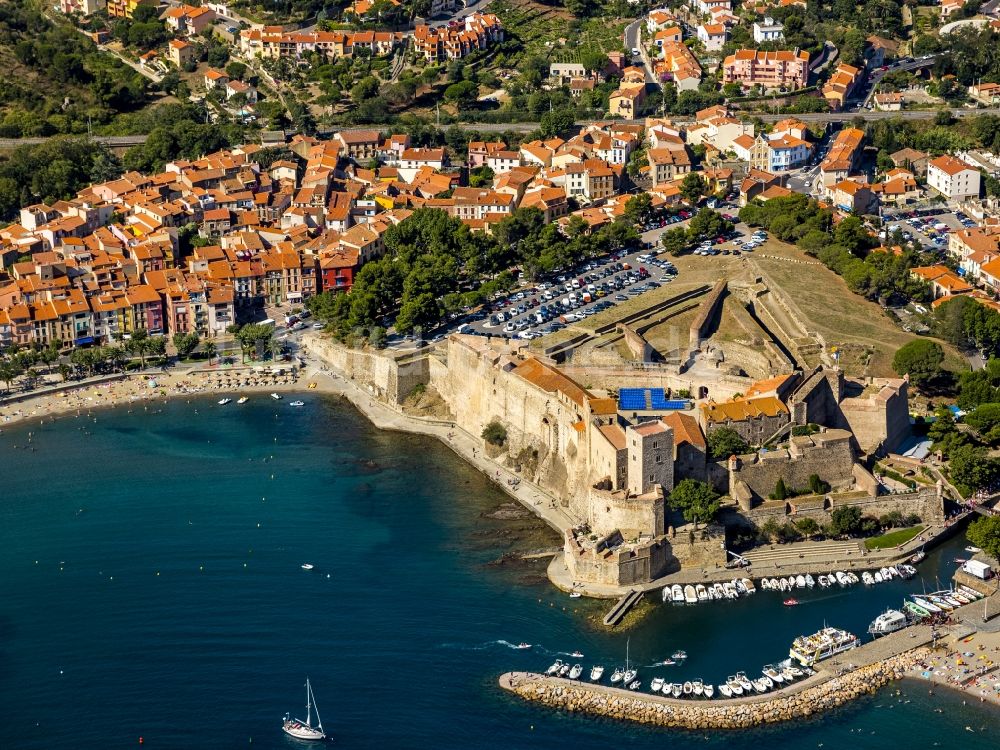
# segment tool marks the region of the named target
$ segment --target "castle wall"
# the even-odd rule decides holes
[[[811,372],[789,400],[789,407],[792,414],[792,421],[797,424],[813,423],[829,427],[841,428],[846,426],[840,412],[839,404],[843,396],[843,380],[841,371],[820,366]]]
[[[573,426],[583,420],[583,407],[554,393],[547,392],[502,367],[498,356],[483,352],[453,336],[448,339],[446,368],[434,371],[441,376],[433,381],[433,385],[451,407],[457,425],[474,435],[479,435],[488,423],[495,420],[503,424],[508,434],[506,452],[513,457],[525,450],[537,449],[542,458],[532,479],[582,516],[586,506],[580,499],[586,497],[588,445],[586,431],[580,432]]]
[[[842,496],[832,495],[830,503],[819,501],[815,498],[796,498],[782,502],[772,501],[756,506],[751,510],[739,513],[729,512],[725,518],[727,525],[752,525],[758,527],[772,519],[780,523],[809,517],[821,524],[829,523],[832,510],[841,507],[859,507],[864,515],[878,517],[894,511],[907,515],[916,514],[926,523],[940,523],[944,521],[944,508],[942,496],[935,487],[925,487],[912,492],[871,496],[855,493]]]
[[[625,343],[634,358],[642,362],[652,362],[654,349],[644,337],[632,326],[619,324],[618,329],[622,332]]]
[[[789,489],[803,489],[809,487],[809,478],[813,473],[830,484],[833,489],[849,487],[853,484],[853,450],[850,444],[850,436],[846,434],[827,437],[830,432],[814,436],[816,443],[810,438],[793,438],[791,448],[786,451],[772,451],[739,457],[730,470],[730,487],[742,481],[750,491],[754,501],[765,500],[774,490],[778,480],[782,479]]]
[[[693,350],[700,348],[701,340],[707,338],[719,306],[724,298],[727,288],[726,281],[720,280],[715,285],[707,298],[703,301],[701,311],[689,327],[689,347]]]
[[[897,387],[885,384],[878,393],[867,397],[847,398],[842,401],[840,406],[848,426],[863,451],[870,452],[881,446],[885,452],[891,451],[910,434],[907,387],[905,381],[899,381],[903,383]]]
[[[626,538],[633,538],[643,535],[660,536],[664,533],[664,510],[665,502],[662,493],[652,493],[641,496],[628,495],[623,492],[612,492],[591,488],[588,494],[588,510],[586,518],[593,531],[600,535],[608,534],[620,529]]]
[[[790,415],[786,412],[781,412],[774,416],[762,415],[738,421],[716,422],[704,422],[703,418],[700,420],[706,437],[718,429],[729,428],[735,431],[748,443],[753,446],[760,445],[771,437],[780,429],[789,423]]]
[[[428,385],[431,379],[429,358],[425,356],[414,357],[411,353],[395,355],[390,352],[376,352],[349,348],[317,337],[309,339],[308,347],[317,351],[323,358],[380,399],[399,404],[418,385]]]

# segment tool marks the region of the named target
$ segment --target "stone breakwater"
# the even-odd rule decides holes
[[[552,708],[663,727],[690,729],[741,729],[804,718],[841,706],[863,695],[871,694],[891,681],[902,678],[917,662],[928,657],[927,649],[919,648],[854,670],[838,676],[820,676],[821,682],[797,689],[793,688],[758,698],[708,701],[676,700],[601,686],[578,683],[531,673],[507,673],[501,676],[499,685],[523,698]]]

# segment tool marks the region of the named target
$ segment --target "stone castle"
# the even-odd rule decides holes
[[[720,525],[697,529],[676,521],[666,502],[676,482],[688,477],[709,481],[731,497],[736,505],[725,514],[726,524],[759,524],[763,519],[814,514],[818,521],[834,507],[848,503],[865,506],[865,512],[884,513],[901,506],[900,496],[884,494],[875,478],[856,462],[857,454],[891,449],[909,432],[906,380],[849,382],[833,367],[758,382],[744,395],[725,403],[705,403],[696,411],[626,416],[610,394],[592,392],[523,344],[455,334],[435,348],[416,353],[353,351],[319,339],[310,342],[325,358],[380,399],[400,405],[417,385],[436,391],[456,426],[477,437],[489,423],[502,423],[508,436],[502,447],[484,446],[496,459],[503,460],[550,493],[577,523],[563,531],[566,563],[575,580],[623,586],[650,581],[686,565],[722,565],[726,564],[725,531]],[[750,444],[787,443],[787,447],[716,462],[709,460],[705,436],[723,425],[738,430]],[[827,494],[778,503],[767,499],[780,476],[789,487],[806,488],[813,473],[831,486]],[[943,516],[940,488],[932,488],[905,498],[906,509],[932,521]],[[794,425],[819,425],[815,434],[789,436]]]

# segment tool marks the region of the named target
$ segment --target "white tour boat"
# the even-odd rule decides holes
[[[307,677],[306,687],[307,699],[307,718],[304,723],[301,719],[293,719],[287,713],[283,723],[283,729],[286,734],[297,739],[306,740],[325,740],[326,736],[324,732],[318,710],[316,706],[310,682]],[[316,709],[317,726],[313,727],[311,723],[312,709]]]
[[[840,629],[829,627],[825,627],[818,632],[808,636],[801,636],[795,639],[789,651],[789,656],[803,665],[808,666],[839,653],[855,648],[859,645],[859,640],[855,635]]]
[[[904,613],[898,610],[893,609],[889,609],[877,617],[868,628],[868,632],[872,635],[876,637],[898,631],[906,627],[910,623]]]

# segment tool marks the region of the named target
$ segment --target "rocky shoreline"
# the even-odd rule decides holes
[[[532,673],[506,673],[500,677],[500,686],[522,698],[559,710],[670,728],[695,729],[742,729],[803,718],[839,707],[861,696],[875,692],[891,681],[903,678],[917,663],[929,656],[928,648],[922,647],[856,669],[841,675],[821,675],[821,681],[765,696],[755,699],[720,700],[713,702],[669,699],[612,688],[575,682]]]

